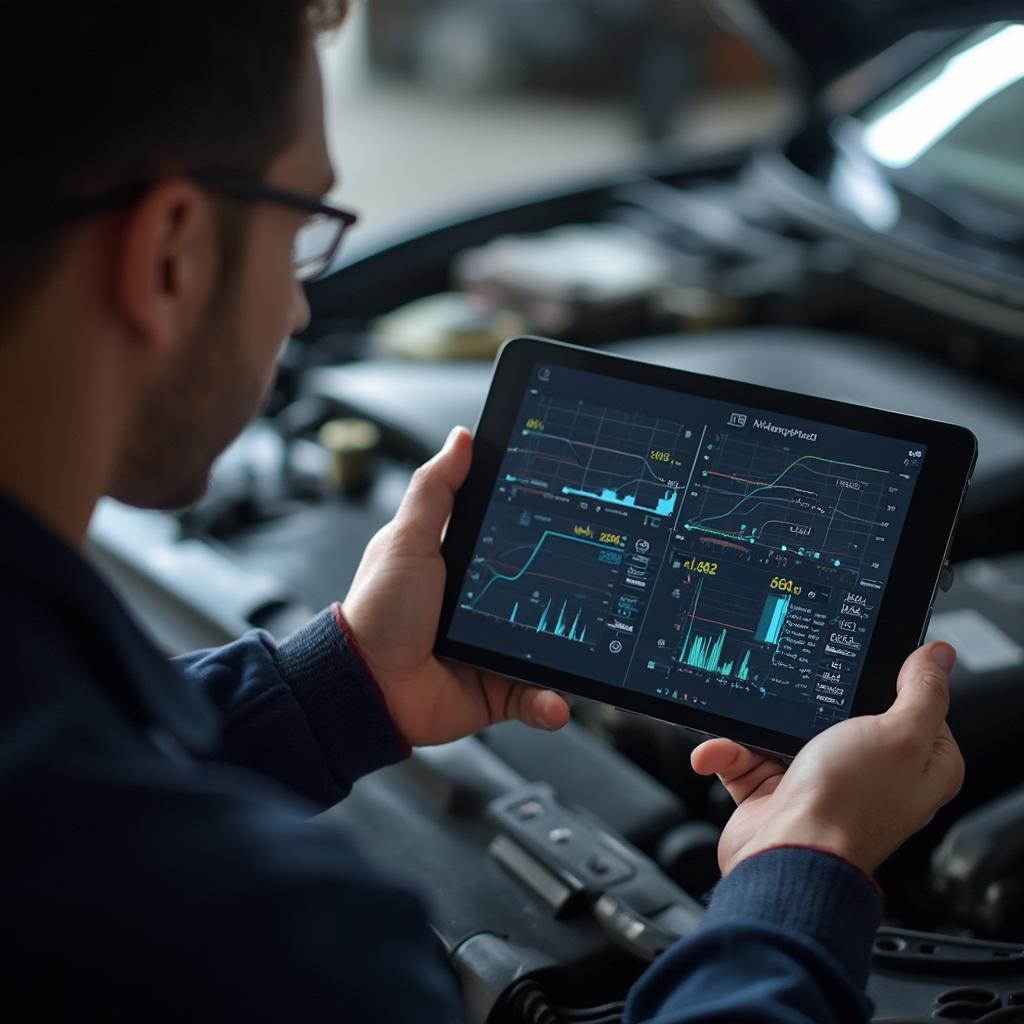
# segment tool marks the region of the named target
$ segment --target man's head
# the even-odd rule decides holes
[[[129,502],[154,507],[186,504],[201,495],[213,460],[258,410],[272,379],[274,362],[286,335],[302,326],[308,311],[292,267],[293,241],[308,213],[284,204],[230,194],[203,184],[202,172],[226,172],[314,200],[331,186],[333,176],[324,138],[320,76],[311,40],[318,30],[341,22],[346,0],[177,0],[170,4],[141,5],[127,0],[100,0],[94,3],[20,4],[5,12],[0,55],[7,162],[0,175],[0,357],[42,322],[52,323],[55,304],[72,306],[83,336],[63,343],[96,346],[95,356],[123,378],[123,388],[111,384],[106,393],[124,408],[104,489]]]

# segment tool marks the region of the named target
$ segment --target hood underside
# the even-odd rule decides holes
[[[843,74],[918,31],[968,28],[991,22],[1024,18],[1024,0],[816,0],[710,0],[711,4],[735,30],[744,35],[810,99]]]

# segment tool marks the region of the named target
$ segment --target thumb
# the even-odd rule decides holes
[[[435,554],[438,550],[442,531],[452,511],[455,495],[468,474],[472,458],[472,438],[466,427],[456,427],[450,433],[442,449],[431,459],[416,470],[395,517],[395,523],[398,527],[397,540],[404,554],[421,555]]]
[[[705,742],[693,750],[691,757],[691,766],[700,775],[716,774],[737,805],[741,804],[770,778],[782,776],[785,770],[781,763],[724,738],[716,738]]]
[[[955,649],[945,642],[935,642],[926,645],[913,652],[906,660],[897,678],[897,696],[888,714],[908,715],[932,736],[937,733],[946,717],[949,707],[949,675],[956,658]]]

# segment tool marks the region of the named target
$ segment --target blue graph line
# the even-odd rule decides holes
[[[889,475],[887,470],[834,460],[811,455],[806,455],[797,459],[778,475],[772,483],[756,488],[740,499],[732,509],[727,512],[702,518],[688,525],[697,527],[701,524],[732,515],[749,498],[761,491],[774,488],[786,474],[804,460],[811,460],[820,461],[833,465],[846,466]]]
[[[559,537],[577,543],[598,547],[599,549],[613,551],[621,554],[621,549],[554,531],[546,530],[535,546],[533,552],[519,572],[511,576],[498,573],[489,566],[490,571],[494,572],[494,576],[487,582],[472,603],[473,608],[477,605],[491,585],[498,579],[514,582],[520,579],[526,572],[538,553],[545,540],[550,536]]]

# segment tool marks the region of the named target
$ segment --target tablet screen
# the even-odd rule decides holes
[[[447,634],[453,640],[806,739],[848,715],[918,474],[927,453],[924,445],[554,365],[536,364],[515,420]]]

